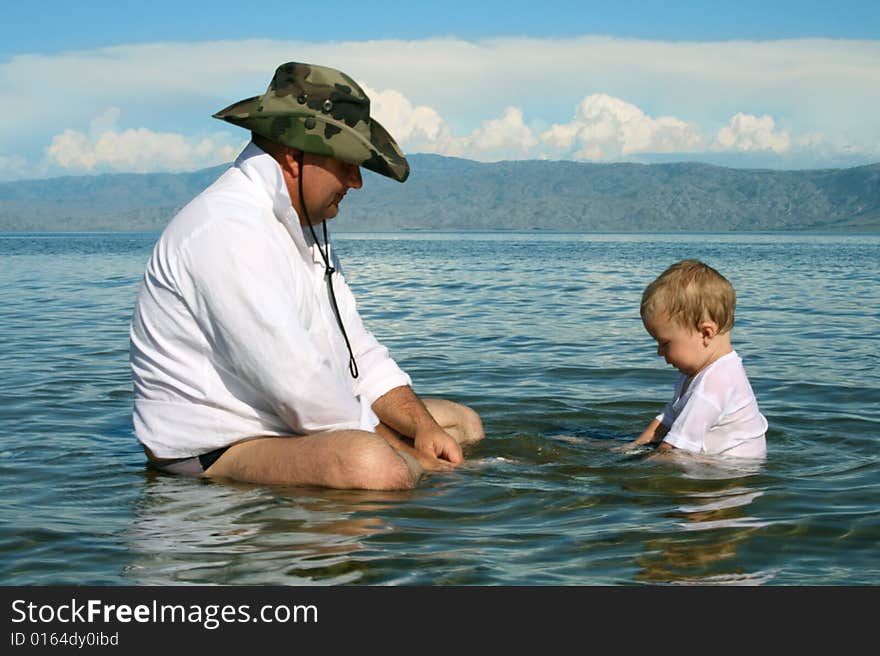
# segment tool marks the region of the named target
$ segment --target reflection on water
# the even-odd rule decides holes
[[[135,584],[160,583],[191,583],[200,584],[231,580],[238,584],[267,584],[306,585],[317,581],[327,584],[357,583],[365,566],[351,555],[363,550],[363,537],[390,530],[379,514],[384,504],[400,502],[407,493],[394,493],[318,490],[299,488],[269,488],[226,481],[221,483],[184,478],[147,471],[140,499],[135,508],[134,521],[124,537],[137,557],[124,573]]]
[[[876,235],[780,235],[446,234],[338,235],[336,245],[367,322],[426,396],[447,396],[471,405],[482,414],[488,437],[457,471],[430,476],[413,492],[386,494],[219,484],[148,472],[132,433],[127,329],[138,284],[156,235],[0,235],[0,436],[0,481],[0,582],[9,585],[195,584],[522,585],[669,584],[878,584],[880,578],[880,463],[877,446],[880,407],[880,238]],[[767,462],[735,464],[691,458],[655,461],[613,450],[635,438],[668,399],[676,374],[661,362],[637,315],[642,288],[670,263],[685,257],[702,258],[726,274],[737,287],[739,306],[734,339],[769,425]]]
[[[670,503],[677,504],[664,515],[674,520],[673,529],[645,540],[644,553],[635,560],[642,569],[636,576],[637,580],[648,583],[753,585],[772,582],[774,574],[771,570],[758,569],[750,570],[743,565],[750,560],[737,553],[739,549],[746,549],[759,530],[771,523],[749,513],[751,504],[764,494],[763,489],[748,485],[761,470],[761,461],[713,458],[676,453],[673,457],[664,459],[661,465],[681,469],[681,479],[671,479],[668,491]]]
[[[773,523],[751,512],[753,503],[764,495],[761,476],[765,461],[716,457],[677,452],[657,452],[651,447],[630,448],[622,452],[620,441],[574,435],[557,435],[552,439],[584,448],[581,458],[615,467],[602,472],[602,478],[579,476],[579,480],[591,483],[594,488],[618,484],[628,493],[623,503],[631,504],[633,516],[659,516],[665,519],[652,527],[636,525],[622,529],[614,538],[625,542],[637,542],[640,546],[634,553],[633,562],[638,568],[632,575],[636,581],[655,584],[695,584],[699,583],[749,585],[772,582],[773,573],[758,566],[750,568],[751,558],[737,551],[760,537],[759,530]]]

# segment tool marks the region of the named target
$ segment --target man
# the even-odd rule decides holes
[[[410,167],[393,138],[369,114],[369,100],[355,81],[335,69],[298,63],[280,65],[266,93],[231,105],[214,116],[249,130],[253,138],[229,170],[177,214],[160,237],[148,264],[131,324],[131,364],[134,386],[134,428],[152,466],[170,472],[261,483],[372,489],[411,489],[426,470],[447,470],[462,461],[461,445],[482,439],[484,430],[477,414],[467,407],[445,400],[422,400],[412,391],[410,379],[364,326],[327,236],[326,222],[336,216],[347,190],[361,188],[360,165],[403,183]]]

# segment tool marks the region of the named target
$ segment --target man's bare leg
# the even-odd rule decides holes
[[[412,441],[381,423],[376,429],[378,434],[355,430],[333,432],[307,436],[255,438],[232,446],[205,472],[206,476],[263,484],[308,485],[344,489],[392,490],[413,488],[427,470],[435,471],[451,469],[452,465],[428,455],[414,452]],[[424,404],[439,425],[460,444],[474,443],[484,438],[482,423],[477,413],[466,406],[442,399],[425,399]]]
[[[232,446],[204,472],[207,477],[225,478],[262,484],[309,485],[343,489],[360,489],[381,490],[412,489],[424,473],[423,467],[411,456],[393,449],[388,443],[376,434],[357,430],[350,430],[304,436],[255,438]]]
[[[437,423],[461,445],[474,443],[483,439],[485,435],[481,419],[477,413],[467,406],[443,399],[430,399],[422,399],[426,407]]]

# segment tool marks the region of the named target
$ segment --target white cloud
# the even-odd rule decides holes
[[[406,152],[426,152],[484,160],[501,159],[513,155],[527,156],[538,141],[530,128],[525,125],[522,111],[515,107],[507,107],[499,117],[485,121],[468,135],[455,137],[447,122],[435,109],[425,106],[416,106],[400,92],[395,90],[376,91],[364,85],[364,90],[371,99],[371,113],[393,136]]]
[[[192,170],[231,161],[239,152],[241,144],[231,144],[225,134],[197,139],[189,138],[180,134],[155,132],[145,128],[119,130],[116,126],[120,111],[112,106],[91,122],[89,134],[68,129],[54,136],[46,152],[45,166],[49,169],[59,167],[68,172],[117,171],[143,172]]]
[[[371,92],[377,116],[409,152],[436,152],[482,159],[559,156],[604,160],[636,157],[641,153],[701,152],[748,157],[785,153],[787,166],[802,152],[836,154],[835,166],[857,153],[880,152],[880,125],[874,115],[880,103],[880,40],[797,39],[754,42],[666,42],[591,36],[569,38],[501,38],[470,41],[454,38],[328,42],[254,40],[124,45],[87,51],[21,55],[0,62],[0,105],[16,108],[15,120],[0,123],[0,177],[22,169],[22,158],[34,166],[49,145],[52,162],[81,167],[149,166],[133,149],[137,142],[156,158],[154,168],[189,167],[217,159],[203,154],[246,138],[242,131],[209,118],[212,113],[236,100],[264,92],[276,65],[291,60],[320,62],[343,70],[379,92]],[[806,134],[823,134],[822,145],[799,145],[799,140]],[[762,125],[765,113],[772,114],[773,127]],[[129,131],[114,127],[124,115]],[[724,123],[737,115],[750,118]]]
[[[739,112],[732,117],[728,125],[720,130],[713,145],[713,149],[720,150],[754,151],[769,150],[781,155],[786,153],[790,150],[792,143],[791,136],[787,130],[777,131],[775,121],[770,115],[764,115],[759,117]]]
[[[121,110],[117,107],[109,107],[101,114],[93,119],[89,125],[89,134],[94,137],[99,136],[104,133],[116,129],[119,118],[121,114]]]
[[[562,124],[554,124],[541,135],[542,139],[553,148],[580,159],[603,160],[639,153],[662,153],[695,151],[702,146],[702,138],[698,127],[680,119],[668,116],[653,118],[645,114],[640,108],[626,101],[603,94],[594,94],[584,98],[579,104],[572,122]]]
[[[364,90],[371,100],[371,113],[389,132],[400,144],[419,149],[426,148],[433,151],[438,145],[448,143],[452,137],[450,129],[445,121],[435,109],[424,106],[416,106],[400,92],[395,90],[376,91],[364,85]]]
[[[494,156],[505,157],[511,154],[528,155],[535,146],[539,143],[532,130],[525,124],[522,110],[515,107],[507,107],[500,117],[486,121],[469,135],[456,140],[451,144],[449,154],[456,154],[481,159]]]
[[[847,141],[833,142],[821,133],[811,132],[799,136],[793,143],[792,150],[811,153],[818,157],[835,157],[847,154],[875,158],[880,157],[880,137],[872,143],[857,144]]]
[[[833,141],[823,134],[815,132],[809,132],[801,135],[794,139],[790,153],[792,160],[811,167],[828,167],[849,166],[853,162],[867,163],[880,161],[880,137],[871,142],[857,144],[845,139],[837,141]]]
[[[7,156],[0,154],[0,180],[9,179],[15,179],[28,177],[22,174],[27,172],[27,162],[23,157],[15,155]]]

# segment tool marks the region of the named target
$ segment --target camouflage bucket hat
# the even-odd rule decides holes
[[[409,165],[401,150],[389,133],[370,115],[370,101],[359,85],[344,73],[327,67],[291,62],[278,67],[266,93],[236,103],[218,112],[213,116],[300,151],[331,157],[358,165],[401,182],[409,176]]]

